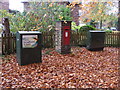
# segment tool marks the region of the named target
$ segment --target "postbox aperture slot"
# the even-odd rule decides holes
[[[65,32],[65,37],[68,37],[68,32]]]

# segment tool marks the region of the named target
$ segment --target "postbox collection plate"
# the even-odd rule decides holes
[[[37,46],[38,42],[38,35],[22,35],[22,47],[25,48],[35,48]]]

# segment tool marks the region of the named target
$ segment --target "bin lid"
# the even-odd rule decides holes
[[[88,32],[106,32],[104,31],[97,31],[91,30]]]
[[[36,31],[18,31],[18,33],[23,34],[40,34],[42,32]]]

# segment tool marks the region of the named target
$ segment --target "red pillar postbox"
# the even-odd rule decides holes
[[[70,45],[70,26],[64,26],[63,29],[63,41],[64,43],[62,44],[66,45]]]
[[[71,53],[70,39],[71,35],[70,36],[71,32],[71,21],[65,21],[67,22],[61,21],[57,21],[56,24],[55,38],[55,47],[56,51],[62,54],[66,54]]]

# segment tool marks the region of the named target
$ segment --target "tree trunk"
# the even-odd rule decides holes
[[[100,21],[100,29],[102,29],[102,18]]]
[[[11,37],[10,30],[9,19],[7,18],[3,18],[3,23],[2,23],[4,27],[3,30],[3,32],[2,33],[4,38],[6,38],[5,41],[6,39],[6,43],[4,44],[6,48],[5,47],[5,52],[6,54],[10,54],[11,50],[11,44],[10,35]],[[2,51],[2,53],[3,53],[3,52]]]

